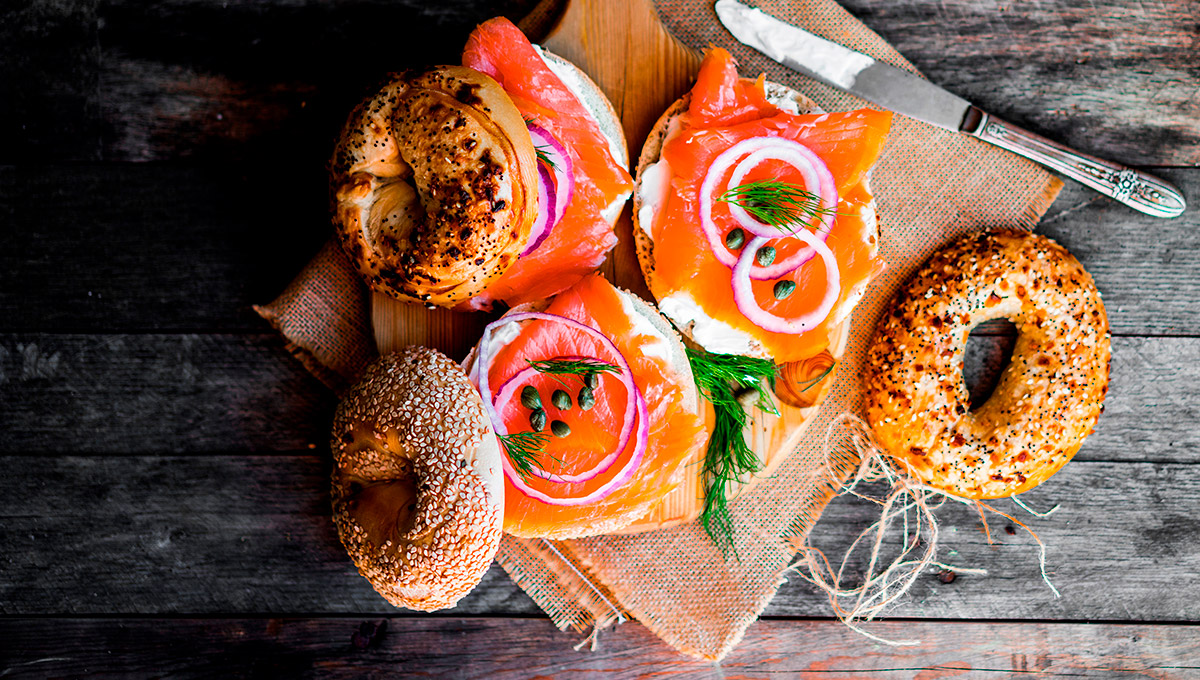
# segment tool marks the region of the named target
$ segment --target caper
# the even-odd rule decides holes
[[[795,282],[791,280],[780,280],[773,286],[773,294],[776,299],[783,300],[791,296],[795,290],[796,286]]]
[[[541,432],[546,428],[547,416],[545,409],[538,408],[532,412],[529,419],[532,430],[536,432]]]
[[[756,261],[759,266],[769,266],[775,261],[776,251],[774,247],[770,246],[762,246],[756,253]]]
[[[735,228],[725,236],[725,245],[732,250],[737,250],[741,248],[745,241],[745,232],[740,228]]]
[[[570,395],[565,391],[557,388],[552,394],[551,401],[554,406],[560,410],[570,410],[572,406],[572,401]]]
[[[542,403],[537,389],[530,385],[524,387],[521,392],[521,402],[524,407],[531,409],[538,409],[542,408]]]
[[[587,411],[594,407],[596,402],[593,390],[585,385],[580,391],[578,395],[577,403],[582,410]]]
[[[599,374],[596,372],[589,372],[584,377],[584,385],[593,392],[598,389],[600,383]]]
[[[550,428],[553,434],[558,437],[563,438],[569,436],[571,432],[570,427],[564,422],[560,420],[555,420],[551,422]]]

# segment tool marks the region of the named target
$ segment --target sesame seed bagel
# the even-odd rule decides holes
[[[476,586],[490,565],[501,536],[503,513],[500,450],[479,396],[457,364],[433,349],[413,347],[382,357],[368,367],[359,383],[350,389],[336,411],[331,436],[334,464],[332,479],[333,515],[341,540],[358,569],[380,594],[394,605],[427,611],[450,607]]]
[[[1092,278],[1064,248],[1045,237],[1016,230],[998,230],[971,234],[936,254],[899,293],[880,322],[867,358],[864,378],[868,420],[879,443],[901,467],[928,484],[962,497],[977,499],[1005,497],[1027,491],[1054,474],[1073,457],[1097,421],[1108,386],[1111,351],[1107,314]],[[968,335],[977,324],[996,318],[1010,318],[1019,332],[1010,362],[988,401],[972,411],[963,377],[963,361]]]
[[[517,108],[499,84],[483,73],[462,66],[437,66],[427,70],[399,72],[351,113],[335,148],[331,166],[331,189],[335,227],[345,250],[372,288],[401,300],[450,307],[479,293],[510,267],[527,244],[538,209],[536,156],[530,135]]]

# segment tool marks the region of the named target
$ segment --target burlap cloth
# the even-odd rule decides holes
[[[773,477],[733,503],[737,559],[726,560],[697,524],[630,536],[608,536],[557,542],[504,538],[496,559],[559,627],[596,631],[614,622],[634,617],[672,646],[689,655],[714,661],[728,653],[776,593],[784,572],[838,486],[859,462],[851,459],[828,460],[821,445],[831,416],[861,410],[860,366],[882,306],[915,268],[942,245],[970,230],[996,226],[1033,227],[1055,197],[1062,183],[1036,165],[983,143],[898,116],[872,179],[881,221],[881,253],[889,268],[873,283],[853,315],[849,344],[829,397],[799,447]],[[373,354],[366,292],[339,248],[327,245],[277,300],[257,310],[284,335],[299,359],[334,390],[346,385]],[[657,0],[662,22],[675,36],[698,51],[711,44],[729,48],[747,76],[765,71],[770,79],[799,89],[828,111],[861,108],[870,104],[797,75],[736,42],[719,24],[710,0]],[[916,70],[889,45],[832,0],[758,0],[762,10],[900,68]],[[523,25],[537,39],[537,25]],[[635,151],[643,140],[629,140]]]

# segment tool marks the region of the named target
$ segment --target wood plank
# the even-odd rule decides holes
[[[63,451],[114,454],[284,451],[326,447],[335,398],[284,350],[283,341],[273,334],[236,336],[208,335],[7,335],[0,338],[0,451],[23,454]]]
[[[357,572],[339,541],[332,520],[327,455],[177,457],[157,455],[133,457],[11,457],[3,459],[5,474],[0,511],[0,614],[192,614],[296,612],[345,613],[396,613]],[[535,614],[540,611],[495,564],[476,591],[459,605],[459,613]]]
[[[1123,0],[1055,0],[1051,2],[980,3],[973,0],[845,0],[841,3],[854,15],[884,37],[931,80],[992,113],[1079,150],[1130,165],[1200,165],[1200,86],[1197,82],[1195,3],[1190,0],[1162,0],[1152,3],[1130,3]]]
[[[0,453],[79,452],[120,455],[125,454],[295,451],[312,447],[327,451],[326,433],[335,398],[288,355],[275,335],[108,335],[0,334]],[[1114,338],[1111,390],[1096,431],[1078,455],[1078,460],[1200,462],[1200,434],[1194,426],[1198,415],[1194,387],[1200,383],[1200,338]],[[1010,338],[985,335],[972,342],[967,380],[993,384]]]
[[[816,677],[932,678],[953,676],[994,677],[998,673],[1107,678],[1150,677],[1164,680],[1194,676],[1200,665],[1195,626],[903,622],[880,625],[882,633],[923,639],[921,646],[887,649],[829,621],[762,621],[752,626],[743,642],[719,665],[697,662],[678,655],[633,623],[603,634],[596,652],[571,650],[570,637],[555,630],[548,621],[456,618],[308,619],[128,619],[0,620],[0,636],[13,643],[8,651],[0,650],[0,674],[16,678],[87,674],[91,677],[168,674],[174,677],[359,677],[378,674],[460,678],[577,677],[587,673],[615,679],[648,677],[737,677],[811,673]]]
[[[1190,204],[1187,212],[1178,219],[1166,220],[1137,213],[1078,184],[1069,181],[1036,230],[1058,241],[1077,257],[1094,278],[1101,292],[1114,334],[1143,335],[1200,335],[1200,308],[1197,304],[1200,282],[1200,175],[1192,171],[1164,170],[1159,174],[1181,185]]]
[[[3,161],[65,159],[80,161],[99,161],[101,151],[102,120],[98,107],[98,83],[101,70],[101,47],[97,38],[97,2],[57,3],[48,0],[34,0],[18,3],[5,3],[0,9],[0,157]]]
[[[0,80],[0,162],[72,160],[167,160],[197,158],[285,167],[299,161],[322,163],[345,113],[372,81],[388,70],[431,61],[454,61],[473,23],[501,12],[517,20],[535,1],[447,0],[431,4],[415,0],[298,5],[285,1],[227,4],[215,0],[159,3],[152,12],[128,2],[68,4],[34,0],[1,23],[0,70],[11,75]],[[966,0],[846,0],[846,8],[886,38],[934,80],[992,112],[1082,150],[1139,165],[1195,165],[1200,158],[1200,111],[1194,61],[1195,18],[1191,0],[1162,0],[1148,7],[1115,0],[1075,0],[997,5]],[[389,25],[386,39],[364,39],[364,29]],[[671,25],[686,41],[688,25]]]
[[[100,332],[182,330],[259,331],[267,327],[249,307],[272,299],[322,245],[329,235],[323,171],[318,163],[306,168],[280,168],[237,177],[214,167],[141,165],[0,167],[0,213],[7,221],[0,233],[0,331]],[[1200,170],[1163,170],[1162,174],[1195,199],[1190,210],[1177,220],[1164,220],[1143,216],[1072,183],[1064,190],[1038,229],[1067,246],[1093,274],[1104,295],[1114,333],[1121,335],[1200,335],[1200,314],[1194,300],[1200,299]]]
[[[172,160],[186,157],[277,164],[281,153],[292,159],[317,151],[319,169],[330,152],[333,137],[352,105],[370,83],[389,71],[423,63],[456,63],[467,33],[480,21],[500,13],[519,20],[537,0],[405,0],[303,5],[288,2],[230,3],[186,0],[156,3],[153,8],[120,1],[63,4],[49,0],[30,0],[0,13],[0,134],[0,158],[5,162],[61,160]],[[389,26],[384,34],[371,33],[377,26]]]
[[[10,456],[0,458],[5,473],[0,505],[0,615],[300,615],[397,613],[359,576],[338,541],[330,516],[327,456],[182,456]],[[942,561],[989,570],[989,575],[961,575],[951,583],[942,583],[935,568],[919,579],[911,594],[890,615],[926,618],[1145,621],[1200,621],[1200,519],[1200,483],[1195,464],[1074,462],[1025,498],[1036,509],[1062,504],[1057,514],[1041,520],[1021,515],[1049,546],[1047,566],[1063,597],[1057,600],[1040,580],[1036,547],[1025,533],[1007,534],[1003,518],[990,522],[995,545],[987,544],[974,509],[957,506],[942,509]],[[455,614],[537,615],[535,605],[495,566],[482,585],[461,602]],[[871,521],[875,507],[860,500],[836,499],[818,525],[813,544],[833,555]],[[792,577],[765,611],[768,616],[829,617],[828,603],[812,586]],[[1011,503],[996,502],[997,508],[1014,513]]]
[[[6,220],[0,235],[0,328],[7,330],[262,330],[268,328],[250,306],[271,300],[330,237],[323,173],[319,166],[298,175],[262,173],[251,179],[226,169],[170,166],[63,166],[0,167],[0,213]]]

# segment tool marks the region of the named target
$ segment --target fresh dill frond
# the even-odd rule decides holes
[[[538,160],[544,163],[552,169],[557,169],[557,166],[551,158],[545,146],[534,146],[536,156]]]
[[[774,378],[776,367],[772,361],[735,355],[711,353],[688,348],[687,354],[699,392],[713,404],[715,419],[705,456],[704,470],[707,482],[704,510],[699,518],[706,532],[726,555],[730,552],[737,556],[733,535],[735,529],[728,505],[728,489],[742,478],[761,469],[760,459],[747,445],[743,432],[748,416],[738,396],[749,389],[758,393],[758,407],[767,412],[779,414],[762,380]]]
[[[550,157],[546,146],[542,146],[534,145],[535,154],[538,160],[546,164],[552,169],[557,169],[556,165]],[[535,126],[536,122],[533,118],[527,117],[523,117],[523,122],[527,128]]]
[[[758,221],[792,233],[796,227],[801,227],[816,218],[839,214],[834,207],[822,207],[820,197],[794,184],[777,180],[765,180],[752,182],[730,188],[715,200],[738,205]]]
[[[519,474],[524,479],[528,479],[539,456],[545,453],[545,447],[549,440],[549,434],[542,432],[520,432],[498,436],[506,454]]]
[[[526,360],[528,364],[539,372],[551,375],[575,375],[583,378],[592,373],[610,372],[615,374],[620,373],[620,369],[615,365],[595,359],[584,358],[582,359],[562,360],[558,359],[534,361]]]

